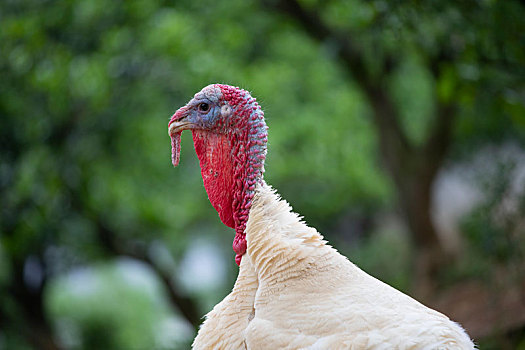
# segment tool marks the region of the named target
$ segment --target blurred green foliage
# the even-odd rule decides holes
[[[96,264],[89,269],[79,270],[65,278],[59,278],[49,289],[47,302],[50,315],[57,320],[57,328],[62,336],[62,342],[69,348],[79,348],[100,349],[104,348],[121,349],[171,348],[175,345],[182,345],[193,337],[193,329],[174,318],[167,303],[161,287],[153,277],[151,272],[136,263],[124,259],[111,266]],[[133,273],[124,267],[131,264],[133,268]]]
[[[224,283],[195,295],[200,316],[209,310],[208,301],[217,302],[227,292],[236,273],[231,247],[232,231],[222,226],[206,197],[189,133],[183,136],[181,167],[172,169],[167,124],[171,113],[204,86],[217,81],[248,88],[263,106],[270,129],[266,179],[314,226],[341,247],[366,270],[404,290],[409,288],[411,246],[404,234],[385,232],[375,235],[369,225],[356,232],[343,231],[342,219],[351,211],[358,222],[375,222],[377,213],[396,212],[394,184],[381,168],[376,131],[370,119],[370,109],[359,87],[336,59],[337,48],[330,40],[319,44],[269,3],[253,1],[84,1],[6,0],[0,6],[0,116],[0,198],[0,349],[28,349],[38,344],[29,333],[47,333],[58,345],[76,349],[186,348],[193,335],[187,325],[162,326],[181,315],[168,300],[159,270],[177,287],[179,266],[196,236],[213,241],[228,261]],[[523,5],[516,1],[445,2],[353,1],[303,1],[305,7],[320,10],[321,17],[336,29],[353,36],[373,73],[387,54],[394,52],[400,63],[386,82],[401,116],[401,124],[412,142],[420,144],[434,121],[433,107],[441,100],[457,101],[461,111],[455,127],[450,162],[461,162],[484,144],[512,139],[523,146],[525,125],[525,26]],[[495,205],[490,199],[465,222],[469,240],[481,252],[505,259],[516,244],[501,243],[507,229],[488,226],[486,213]],[[154,266],[143,285],[130,285],[119,266],[120,256],[138,257]],[[432,77],[430,63],[443,41],[458,46],[461,54],[441,64],[439,80]],[[503,189],[495,189],[494,201],[501,200]],[[23,304],[29,300],[41,300],[41,304]],[[75,282],[74,276],[91,276]]]

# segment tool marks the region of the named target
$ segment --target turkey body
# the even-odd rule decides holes
[[[265,182],[263,177],[268,137],[263,111],[248,91],[224,84],[212,84],[205,87],[171,117],[168,126],[172,149],[172,162],[175,167],[179,162],[181,131],[191,130],[205,188],[209,199],[224,225],[236,229],[232,247],[236,254],[235,261],[240,267],[238,278],[231,293],[208,314],[193,344],[194,349],[473,349],[473,344],[461,327],[442,315],[365,273],[327,244],[316,230],[307,226]]]
[[[241,261],[239,275],[231,293],[208,314],[193,344],[194,349],[473,349],[474,345],[462,328],[442,314],[429,308],[364,272],[330,246],[316,230],[307,226],[275,192],[263,181],[257,185],[253,203],[246,226],[247,250]]]

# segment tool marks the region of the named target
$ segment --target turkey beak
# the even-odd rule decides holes
[[[170,137],[176,134],[180,133],[184,130],[191,129],[195,125],[187,119],[190,110],[185,106],[181,108],[172,116],[168,125],[168,131]]]
[[[169,136],[173,136],[173,135],[181,132],[184,130],[191,129],[193,124],[185,119],[186,117],[182,118],[184,119],[175,120],[170,121],[169,126]]]
[[[185,123],[182,121],[174,121],[169,124],[169,136],[172,136],[177,133],[185,129],[185,126],[189,123]]]

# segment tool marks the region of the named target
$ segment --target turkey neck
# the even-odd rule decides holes
[[[229,103],[222,108],[226,113],[230,113],[230,123],[224,127],[224,132],[214,132],[194,130],[193,135],[195,148],[199,159],[204,185],[211,203],[217,211],[222,222],[226,225],[235,229],[235,237],[233,243],[233,249],[236,254],[235,262],[239,265],[242,257],[246,250],[245,230],[257,183],[263,182],[264,162],[266,156],[267,130],[262,109],[252,97],[233,95],[227,91],[223,91],[224,98]]]

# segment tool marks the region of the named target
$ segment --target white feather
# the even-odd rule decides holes
[[[247,251],[242,259],[238,278],[231,293],[208,314],[193,344],[194,349],[473,349],[474,345],[462,328],[442,314],[425,306],[364,272],[330,246],[316,230],[307,226],[291,209],[287,202],[280,199],[268,185],[263,183],[257,188],[246,229]]]

